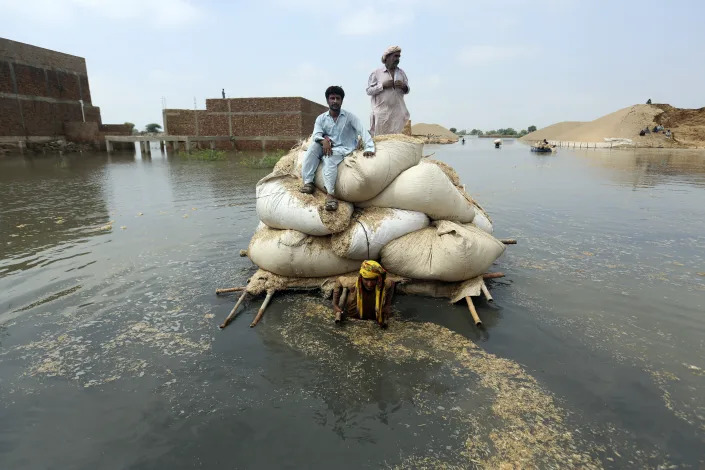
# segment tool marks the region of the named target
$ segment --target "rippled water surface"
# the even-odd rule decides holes
[[[705,465],[705,153],[698,151],[639,150],[635,151],[563,150],[551,155],[533,154],[521,143],[508,141],[497,151],[488,139],[473,139],[463,145],[427,146],[424,152],[455,166],[468,190],[493,216],[497,236],[519,239],[492,268],[508,275],[490,285],[496,302],[476,301],[487,330],[476,330],[465,307],[436,299],[397,297],[395,319],[384,333],[368,322],[350,322],[336,329],[326,301],[316,294],[277,294],[259,326],[247,328],[262,299],[253,300],[224,332],[217,327],[233,306],[234,297],[215,297],[214,288],[242,285],[255,270],[247,258],[238,257],[257,224],[253,185],[269,170],[249,168],[235,154],[226,161],[200,162],[167,155],[95,154],[32,157],[6,156],[0,159],[0,468],[439,468],[496,467],[505,462],[521,467],[698,468]]]

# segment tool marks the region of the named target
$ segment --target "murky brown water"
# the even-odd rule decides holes
[[[427,146],[427,152],[455,167],[469,190],[493,216],[497,236],[520,239],[495,266],[508,275],[492,285],[495,304],[477,303],[487,331],[475,330],[463,305],[450,306],[440,300],[398,297],[396,319],[384,333],[369,323],[353,322],[335,329],[323,300],[313,295],[278,295],[257,329],[247,328],[258,306],[252,302],[225,332],[216,328],[232,307],[233,298],[216,298],[214,288],[242,284],[254,270],[248,259],[238,257],[256,226],[254,183],[268,171],[245,167],[238,156],[219,162],[195,162],[154,153],[150,159],[130,154],[1,158],[0,162],[0,468],[260,468],[495,467],[505,462],[527,467],[687,468],[705,466],[705,221],[705,153],[692,151],[561,151],[554,155],[536,155],[514,141],[495,151],[490,140],[481,139],[454,146]]]

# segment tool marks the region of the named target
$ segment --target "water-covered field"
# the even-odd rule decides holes
[[[464,145],[426,146],[425,152],[455,167],[469,191],[493,216],[496,236],[519,239],[492,268],[508,275],[491,283],[495,303],[475,302],[487,330],[476,330],[465,307],[441,300],[399,296],[395,301],[395,318],[385,332],[370,322],[349,322],[337,328],[327,301],[314,294],[277,294],[259,326],[247,328],[259,305],[253,301],[224,332],[217,328],[234,304],[234,297],[215,297],[214,288],[242,285],[255,268],[240,255],[257,224],[253,185],[268,171],[244,166],[237,155],[223,161],[191,161],[154,152],[150,159],[139,154],[3,157],[0,167],[0,468],[423,468],[516,467],[698,468],[705,465],[705,172],[705,152],[658,150],[561,150],[556,154],[532,154],[525,145],[509,140],[497,151],[489,139],[472,139]]]

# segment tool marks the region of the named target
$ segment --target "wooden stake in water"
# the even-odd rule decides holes
[[[243,292],[239,299],[230,313],[226,318],[224,322],[220,326],[221,329],[223,329],[228,326],[228,325],[233,319],[236,315],[236,312],[241,303],[243,302],[247,294],[247,291],[243,291]]]
[[[268,290],[266,296],[266,297],[255,318],[250,325],[251,328],[256,326],[261,319],[272,297],[276,290]]]
[[[481,285],[480,285],[482,293],[483,293],[485,297],[488,302],[493,302],[493,299],[484,281],[482,281]]]
[[[471,315],[477,327],[481,327],[482,326],[482,322],[479,317],[470,296],[466,296],[465,298],[467,302]]]
[[[496,272],[492,273],[486,273],[482,275],[483,279],[491,279],[505,277],[504,273],[499,272]]]
[[[235,287],[231,288],[226,288],[216,289],[216,295],[224,294],[227,293],[238,292],[242,291],[247,288],[245,287]]]

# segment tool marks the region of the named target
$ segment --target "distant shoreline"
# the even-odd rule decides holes
[[[517,139],[521,137],[518,135],[508,135],[496,134],[492,134],[490,135],[486,135],[478,136],[478,138],[513,138]]]

